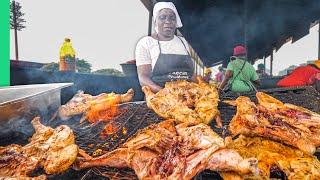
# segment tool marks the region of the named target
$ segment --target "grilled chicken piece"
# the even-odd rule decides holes
[[[165,89],[160,90],[157,94],[154,94],[148,86],[141,87],[146,97],[147,106],[152,109],[160,116],[168,119],[173,118],[179,123],[187,121],[193,124],[197,124],[201,122],[201,121],[195,111],[194,111],[185,104],[189,102],[183,101],[184,95],[183,93],[179,93],[178,95],[171,93],[169,90]],[[181,99],[178,98],[180,95]]]
[[[32,171],[38,167],[40,161],[39,157],[29,157],[28,154],[24,154],[24,150],[22,146],[14,144],[4,147],[0,147],[0,180],[3,176],[4,178],[17,177],[28,177],[28,176]]]
[[[234,171],[240,174],[253,173],[257,171],[257,160],[254,158],[244,159],[235,151],[228,149],[224,149],[225,145],[224,140],[215,133],[209,126],[204,124],[192,125],[185,123],[174,126],[173,120],[165,120],[167,121],[152,125],[142,130],[129,140],[120,148],[99,157],[91,158],[85,155],[85,159],[81,159],[76,164],[76,168],[80,169],[97,166],[105,166],[121,168],[126,167],[132,168],[140,179],[190,179],[203,170],[208,169],[219,171]],[[154,132],[153,135],[149,133]]]
[[[175,143],[174,138],[176,135],[176,131],[173,120],[168,120],[161,122],[158,124],[154,124],[147,127],[147,128],[143,129],[138,132],[133,136],[127,140],[127,142],[122,146],[131,150],[133,150],[140,149],[144,147],[148,148],[160,154],[164,153],[167,150],[173,147]]]
[[[213,118],[216,122],[216,126],[221,128],[222,124],[219,110],[218,109],[219,95],[216,86],[207,84],[201,77],[202,76],[197,76],[197,78],[199,86],[198,92],[200,92],[201,96],[197,97],[199,98],[196,102],[195,109],[198,113],[200,117],[203,121],[203,123],[208,124],[210,123]]]
[[[160,179],[159,174],[156,174],[157,169],[156,165],[159,164],[161,154],[169,151],[173,147],[175,143],[176,131],[174,124],[174,120],[168,120],[155,124],[151,125],[139,131],[133,136],[127,140],[127,142],[122,145],[122,147],[113,151],[98,157],[94,158],[90,158],[85,154],[85,158],[76,163],[75,169],[80,169],[97,166],[106,166],[120,168],[128,167],[132,168],[135,172],[139,179]]]
[[[286,174],[289,180],[306,179],[315,180],[320,179],[320,163],[317,157],[309,157],[307,158],[296,158],[288,160],[280,160],[277,162],[277,166]]]
[[[28,178],[31,172],[39,167],[43,167],[47,174],[53,174],[62,172],[68,169],[75,160],[77,156],[78,152],[78,147],[75,143],[75,139],[74,135],[72,131],[68,126],[62,125],[54,129],[43,125],[40,122],[40,118],[36,116],[32,121],[35,131],[34,135],[28,140],[30,141],[26,146],[12,145],[0,148],[0,176],[9,177],[21,177]]]
[[[185,169],[183,173],[183,179],[190,179],[203,170],[208,169],[215,171],[234,171],[243,174],[252,173],[256,173],[257,169],[257,160],[254,158],[244,160],[237,152],[229,149],[225,149],[225,143],[223,139],[211,129],[208,125],[202,124],[191,126],[185,123],[186,124],[180,124],[176,126],[177,131],[178,135],[182,137],[182,146],[180,150],[183,156],[187,156]]]
[[[15,178],[11,177],[0,177],[1,180],[45,180],[47,179],[45,175],[39,175],[41,176],[33,177],[15,177],[17,178],[13,177]]]
[[[53,135],[54,131],[54,129],[50,127],[44,125],[40,123],[40,117],[35,117],[31,122],[35,130],[35,132],[31,138],[29,140],[30,143],[28,144],[42,143],[48,139]]]
[[[35,133],[32,137],[30,143],[24,147],[26,153],[33,154],[38,157],[41,157],[41,164],[47,174],[53,174],[62,172],[68,169],[76,159],[78,152],[78,147],[75,143],[75,138],[73,132],[69,127],[65,125],[61,125],[53,130],[51,136],[42,136],[43,133],[39,132],[46,132],[51,131],[52,128],[41,125],[39,117],[32,119],[32,123],[35,127]]]
[[[128,167],[132,168],[135,172],[139,179],[144,179],[149,177],[149,178],[154,176],[156,167],[154,165],[155,162],[158,157],[159,156],[155,153],[149,150],[140,149],[138,150],[130,150],[126,148],[120,148],[113,151],[96,158],[93,158],[89,160],[77,162],[76,166],[76,169],[80,169],[98,166],[106,166],[120,168]]]
[[[320,163],[318,159],[314,156],[306,154],[299,150],[293,147],[290,147],[274,141],[259,137],[250,138],[240,135],[239,137],[227,145],[227,148],[231,148],[238,152],[241,156],[245,158],[254,157],[258,159],[259,174],[253,176],[252,174],[242,175],[238,175],[245,179],[270,179],[270,169],[276,167],[281,170],[286,174],[288,178],[293,180],[298,179],[320,179]],[[223,176],[228,175],[227,173],[223,173]]]
[[[45,143],[41,148],[43,148],[43,151],[47,150],[47,152],[45,152],[46,159],[43,164],[45,172],[48,174],[53,174],[62,172],[68,169],[73,163],[76,159],[78,152],[78,147],[75,143],[75,139],[74,135],[72,131],[68,126],[62,125],[56,128],[55,127],[54,133]]]
[[[133,89],[129,89],[125,94],[105,93],[99,94],[101,95],[93,96],[88,94],[84,94],[84,92],[83,91],[79,91],[69,102],[59,108],[59,116],[63,119],[68,119],[73,116],[81,114],[87,111],[91,106],[95,106],[99,104],[104,104],[109,101],[112,100],[116,100],[116,104],[127,102],[131,101],[134,95],[134,93]]]
[[[216,151],[211,157],[210,161],[209,161],[207,169],[209,169],[213,171],[230,171],[237,172],[240,174],[250,174],[252,171],[255,175],[256,174],[258,173],[258,169],[257,167],[258,161],[256,158],[252,158],[244,159],[238,154],[238,152],[232,149],[223,149]]]
[[[217,151],[218,148],[215,144],[215,146],[207,148],[208,149],[199,150],[188,156],[186,160],[186,164],[185,169],[182,174],[183,175],[183,179],[190,179],[202,171],[211,167],[208,167],[209,161],[214,153],[216,151]]]
[[[233,135],[242,134],[249,136],[260,136],[268,138],[288,144],[298,148],[306,153],[313,154],[318,146],[320,145],[320,131],[318,114],[304,110],[295,106],[284,104],[268,95],[260,92],[256,94],[260,103],[256,105],[247,97],[238,97],[235,102],[229,102],[229,104],[237,105],[237,113],[232,119],[229,125],[229,129]]]
[[[72,144],[65,147],[65,148],[54,151],[48,151],[47,155],[46,160],[43,165],[46,173],[49,174],[54,174],[62,172],[67,170],[73,163],[76,159],[78,150],[78,146],[76,144]]]
[[[155,94],[151,91],[150,87],[144,86],[142,89],[146,96],[146,100],[148,107],[152,109],[160,116],[167,119],[175,119],[178,123],[187,122],[194,124],[205,123],[207,124],[211,122],[212,119],[216,119],[217,124],[218,128],[222,126],[219,112],[217,108],[219,99],[218,94],[216,87],[210,85],[206,83],[200,78],[198,78],[198,83],[189,82],[184,80],[175,81],[166,83],[165,87]]]
[[[302,107],[301,107],[286,103],[282,103],[282,102],[272,97],[267,94],[261,92],[257,92],[256,96],[260,105],[266,109],[267,111],[278,114],[289,118],[284,118],[284,120],[293,125],[298,127],[299,129],[299,125],[309,128],[311,127],[320,128],[320,115],[316,113]],[[320,103],[319,101],[319,105],[320,107]]]
[[[194,126],[189,126],[191,125],[187,123],[184,123],[177,125],[176,128],[178,134],[182,139],[180,143],[181,145],[180,150],[183,155],[188,155],[198,150],[205,149],[207,149],[213,146],[217,148],[215,150],[225,147],[224,140],[217,134],[207,125],[203,124],[199,124]]]
[[[317,148],[320,144],[320,115],[316,113],[302,107],[297,106],[290,104],[285,104],[270,96],[264,93],[260,92],[256,94],[258,101],[262,111],[266,111],[273,115],[274,117],[278,118],[294,127],[303,135],[300,136],[307,137]],[[320,101],[319,104],[320,106]]]

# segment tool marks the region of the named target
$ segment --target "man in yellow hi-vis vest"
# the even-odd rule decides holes
[[[59,70],[62,71],[71,71],[75,72],[76,70],[76,65],[75,52],[72,46],[71,41],[69,38],[65,38],[64,42],[60,49],[60,57]]]

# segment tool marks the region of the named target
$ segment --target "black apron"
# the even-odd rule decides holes
[[[188,54],[189,55],[169,54],[162,54],[161,47],[158,39],[158,42],[160,53],[152,72],[151,76],[151,80],[157,84],[162,87],[164,87],[165,83],[170,81],[179,80],[189,80],[192,78],[194,71],[194,65],[190,55],[185,45],[182,40],[178,37],[186,50]]]

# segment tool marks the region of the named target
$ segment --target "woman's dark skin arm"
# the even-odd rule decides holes
[[[232,77],[233,73],[231,70],[227,70],[225,74],[225,76],[222,82],[218,88],[218,89],[220,93],[222,89],[223,91],[223,89],[230,79]]]
[[[150,77],[151,76],[151,72],[152,70],[151,65],[147,64],[149,65],[143,65],[137,66],[138,75],[139,81],[141,86],[149,86],[154,93],[158,92],[158,91],[163,88],[161,87],[152,81]]]

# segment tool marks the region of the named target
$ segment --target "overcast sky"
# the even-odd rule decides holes
[[[19,58],[23,60],[39,62],[58,62],[59,56],[59,49],[65,37],[70,37],[77,56],[89,61],[92,65],[93,69],[114,68],[121,70],[120,63],[133,59],[135,46],[138,40],[147,34],[148,28],[148,11],[139,0],[127,0],[123,1],[115,0],[28,0],[15,0],[22,5],[22,10],[25,14],[26,24],[26,28],[18,32],[19,46]],[[11,29],[11,44],[10,55],[11,59],[15,59],[14,50],[14,45],[13,32]]]
[[[37,0],[15,0],[21,3],[22,10],[25,14],[26,24],[27,28],[18,33],[19,41],[19,55],[21,60],[40,62],[58,62],[59,56],[59,49],[65,37],[70,37],[78,57],[87,60],[93,65],[93,69],[114,68],[121,70],[120,64],[128,60],[134,59],[134,51],[137,41],[142,37],[147,35],[148,25],[148,13],[140,0],[127,0],[123,1],[115,0]],[[275,74],[291,65],[297,65],[307,61],[317,59],[318,45],[318,25],[310,29],[310,34],[292,44],[289,42],[282,47],[274,56],[274,70]],[[14,43],[11,43],[10,56],[14,60]],[[12,30],[11,31],[11,42],[14,42]],[[269,58],[267,58],[267,69],[269,66]]]
[[[290,41],[283,45],[278,51],[274,53],[273,70],[275,75],[276,74],[280,71],[290,66],[291,65],[298,65],[304,63],[308,61],[315,60],[318,58],[318,42],[319,32],[318,34],[319,27],[320,26],[316,25],[309,30],[309,34],[301,39],[293,43]],[[266,68],[270,69],[270,58],[269,56],[266,60]],[[261,61],[256,62],[255,66],[256,65],[263,62],[263,60],[259,60]]]

